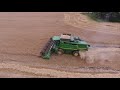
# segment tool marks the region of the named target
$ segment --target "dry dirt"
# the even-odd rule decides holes
[[[7,78],[18,77],[28,78],[32,77],[39,78],[37,77],[48,78],[46,77],[52,78],[61,77],[74,78],[79,77],[83,78],[86,77],[90,78],[99,77],[114,77],[120,77],[120,72],[119,74],[120,66],[120,48],[118,48],[120,45],[120,24],[116,23],[98,23],[90,20],[86,17],[77,13],[54,12],[1,12],[0,15],[0,76],[1,78],[5,77]],[[110,46],[112,45],[112,47],[103,48],[103,47],[89,49],[91,50],[87,53],[92,52],[98,53],[92,57],[97,58],[94,63],[86,63],[86,61],[85,60],[81,60],[80,57],[74,57],[71,55],[64,55],[60,56],[56,55],[52,55],[50,60],[45,60],[39,57],[39,53],[40,51],[51,36],[58,35],[62,34],[60,33],[71,33],[79,36],[86,41],[87,41],[93,46],[97,44],[100,45],[100,44]],[[96,55],[99,55],[98,58]],[[88,56],[90,55],[89,53]]]

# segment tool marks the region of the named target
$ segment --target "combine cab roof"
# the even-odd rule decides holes
[[[59,39],[66,40],[70,40],[71,38],[71,34],[62,34],[59,36],[53,36],[52,39],[55,40],[61,40]]]
[[[60,38],[63,39],[71,39],[71,34],[61,34]]]

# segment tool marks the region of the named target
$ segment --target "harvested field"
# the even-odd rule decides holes
[[[31,77],[48,77],[52,78],[57,77],[57,78],[62,77],[69,77],[67,78],[76,77],[120,77],[120,72],[119,74],[120,66],[120,34],[119,27],[120,29],[120,24],[116,23],[112,24],[112,23],[108,24],[110,23],[99,24],[93,21],[90,21],[83,16],[79,16],[78,13],[53,12],[1,12],[0,15],[0,78],[5,77],[9,78],[14,77],[24,77],[22,78]],[[58,35],[62,33],[67,33],[67,32],[80,36],[80,37],[94,46],[94,45],[99,44],[97,45],[103,44],[107,46],[112,45],[114,46],[105,48],[99,47],[92,48],[86,53],[89,59],[92,54],[90,53],[93,53],[95,59],[96,58],[94,63],[86,63],[86,61],[81,59],[80,57],[74,57],[71,55],[65,55],[59,56],[54,54],[52,55],[50,60],[45,60],[39,57],[39,53],[40,51],[51,36]],[[80,19],[74,19],[75,16]],[[103,26],[106,25],[108,26]],[[118,47],[113,47],[116,46]]]

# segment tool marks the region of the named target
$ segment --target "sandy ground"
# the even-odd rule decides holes
[[[107,52],[107,57],[111,56],[112,60],[105,60],[105,63],[100,64],[102,63],[97,62],[90,64],[85,62],[85,60],[81,60],[80,57],[74,57],[71,55],[64,55],[60,56],[56,55],[52,55],[50,60],[45,60],[39,57],[39,53],[41,49],[42,49],[46,42],[50,37],[55,35],[59,35],[62,33],[68,33],[66,32],[72,33],[79,36],[93,45],[96,44],[107,44],[111,45],[111,44],[120,46],[120,34],[119,30],[120,24],[116,23],[112,24],[112,28],[109,33],[108,30],[110,28],[108,24],[107,27],[103,27],[105,26],[101,24],[100,25],[102,26],[95,26],[100,24],[97,25],[94,21],[85,21],[89,19],[85,19],[83,20],[90,24],[85,25],[84,21],[80,23],[79,19],[77,19],[71,18],[75,16],[78,18],[86,18],[77,14],[79,13],[75,13],[53,12],[21,12],[1,12],[0,15],[0,78],[5,77],[9,78],[14,77],[24,77],[22,78],[31,77],[71,77],[104,77],[120,77],[119,73],[120,65],[120,50],[113,47],[111,51],[111,47]],[[106,53],[104,51],[104,57]],[[111,52],[110,55],[109,56],[109,52]],[[100,68],[102,69],[97,69]]]

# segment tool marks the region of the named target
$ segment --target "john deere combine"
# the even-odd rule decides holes
[[[61,34],[61,36],[55,36],[51,37],[44,47],[41,51],[40,53],[41,57],[45,59],[49,59],[52,53],[55,53],[60,55],[66,53],[73,54],[75,56],[79,56],[79,51],[87,51],[90,46],[88,43],[83,40],[81,40],[78,36],[74,36],[70,34]]]

